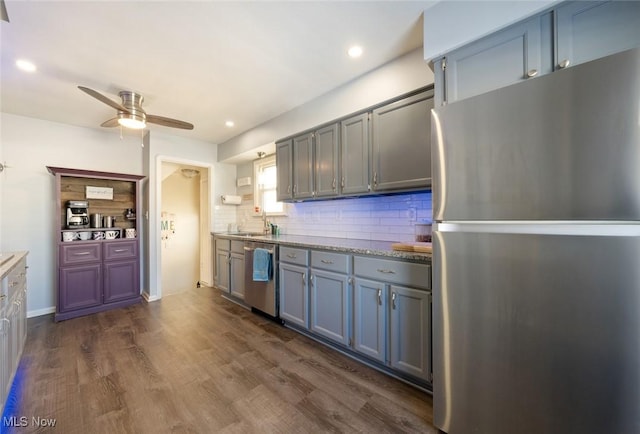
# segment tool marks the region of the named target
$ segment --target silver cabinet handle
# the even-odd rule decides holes
[[[306,285],[306,273],[302,273],[302,281],[303,285]]]
[[[569,66],[570,64],[570,60],[568,59],[564,59],[566,60],[562,60],[558,65],[559,68],[562,69],[563,69]]]
[[[385,269],[377,269],[378,272],[386,274],[395,274],[397,273],[393,270]]]
[[[287,193],[291,193],[291,185],[288,185],[287,189]]]
[[[86,251],[84,252],[76,252],[72,254],[75,256],[83,256],[91,254],[91,252]]]
[[[295,254],[287,254],[286,256],[289,258],[293,259],[297,258],[297,255]]]
[[[293,190],[294,195],[297,191],[297,184],[294,184],[293,189]]]
[[[314,275],[310,275],[309,279],[310,281],[310,283],[313,287],[314,281]]]
[[[334,262],[330,260],[326,260],[322,259],[321,262],[325,264],[333,264]]]
[[[392,292],[392,309],[396,310],[396,293],[394,292]]]
[[[374,172],[373,181],[374,188],[376,185],[377,187],[377,172]]]
[[[335,192],[337,184],[336,181],[336,180],[337,179],[333,178],[332,184],[332,188]]]
[[[378,294],[377,292],[378,299],[378,303],[381,307],[382,303],[382,290],[380,289],[378,289]]]
[[[536,69],[532,69],[528,71],[526,75],[527,75],[528,78],[532,78],[538,75],[538,70]]]
[[[125,252],[128,250],[126,249],[115,249],[114,252],[117,253]]]
[[[342,176],[341,181],[341,188],[344,188],[345,184],[345,178],[346,177]]]

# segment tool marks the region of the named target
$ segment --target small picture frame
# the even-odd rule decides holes
[[[113,188],[105,187],[86,186],[86,199],[94,199],[113,200]]]

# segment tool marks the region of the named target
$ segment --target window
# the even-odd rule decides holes
[[[268,215],[285,215],[284,202],[277,202],[277,172],[275,155],[254,161],[254,177],[255,181],[254,194],[254,210],[256,214],[262,214],[263,208]]]

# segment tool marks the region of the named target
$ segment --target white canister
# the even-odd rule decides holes
[[[136,236],[136,229],[134,228],[126,228],[125,231],[125,238],[135,238]]]

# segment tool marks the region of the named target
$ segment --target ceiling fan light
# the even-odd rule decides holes
[[[141,129],[145,128],[146,124],[144,117],[137,114],[118,113],[118,123],[122,126],[126,128],[135,129]]]

